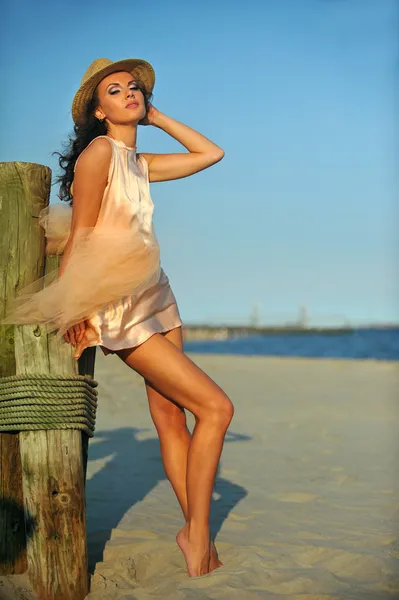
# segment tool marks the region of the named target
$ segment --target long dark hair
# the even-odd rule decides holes
[[[74,167],[77,160],[82,151],[87,147],[90,142],[98,136],[107,134],[107,126],[105,122],[100,122],[94,115],[94,111],[99,105],[98,88],[96,87],[91,100],[87,103],[83,122],[79,125],[75,124],[73,134],[69,135],[69,139],[65,145],[65,150],[64,154],[56,151],[51,154],[59,156],[58,162],[60,167],[64,173],[56,177],[54,184],[60,183],[58,197],[63,201],[68,202],[72,207],[73,201],[70,191],[74,176]],[[148,93],[143,85],[136,80],[137,86],[142,92],[144,96],[146,112],[153,94]]]

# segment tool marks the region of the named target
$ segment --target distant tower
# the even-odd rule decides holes
[[[252,310],[250,316],[250,326],[255,327],[259,327],[260,323],[260,309],[259,304],[260,303],[256,302],[253,305]]]
[[[308,329],[309,324],[308,321],[308,314],[306,306],[302,305],[300,308],[299,313],[298,323],[299,327],[303,328],[304,329]]]

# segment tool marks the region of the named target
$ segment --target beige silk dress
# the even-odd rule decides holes
[[[136,347],[144,342],[155,333],[165,332],[182,325],[175,297],[170,286],[168,277],[160,266],[156,281],[140,295],[126,296],[100,310],[90,318],[90,324],[97,336],[77,349],[80,355],[86,345],[99,345],[105,355],[125,348]],[[144,156],[137,156],[135,148],[126,146],[123,142],[104,135],[105,139],[109,140],[113,151],[110,165],[107,185],[104,192],[98,219],[101,223],[125,220],[134,231],[134,235],[143,237],[144,241],[158,244],[152,221],[154,206],[150,194],[148,166]]]

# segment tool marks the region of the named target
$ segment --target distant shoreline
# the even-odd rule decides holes
[[[304,327],[296,325],[268,326],[238,326],[222,325],[218,326],[198,325],[187,325],[183,326],[183,335],[186,340],[224,340],[239,337],[245,337],[253,335],[296,334],[305,334],[309,335],[313,334],[334,335],[338,335],[368,330],[399,330],[399,325],[388,325],[351,326],[337,327]]]

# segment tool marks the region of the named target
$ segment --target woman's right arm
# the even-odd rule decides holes
[[[80,229],[86,227],[94,227],[97,221],[102,199],[107,182],[112,150],[110,143],[103,138],[94,141],[94,142],[82,152],[75,170],[71,228],[70,236],[65,246],[58,272],[58,278],[62,275],[67,265],[71,250],[74,244],[75,238]],[[69,328],[64,334],[65,341],[75,346],[83,339],[86,326],[84,320]]]
[[[62,258],[59,267],[58,276],[61,276],[65,269],[68,262],[69,256],[79,229],[86,227],[94,227],[97,221],[102,199],[107,182],[110,163],[112,155],[112,148],[110,142],[102,138],[100,138],[92,143],[81,154],[77,163],[74,177],[73,186],[74,190],[72,212],[71,230],[69,238],[65,246]]]

